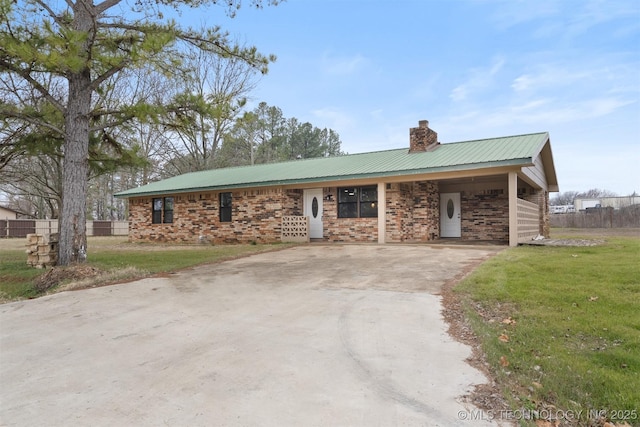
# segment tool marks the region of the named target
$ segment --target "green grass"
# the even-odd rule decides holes
[[[628,411],[626,421],[632,425],[640,424],[640,238],[607,238],[607,244],[594,247],[519,247],[506,250],[485,263],[454,289],[461,294],[467,311],[494,374],[514,409],[533,409],[551,405],[565,410],[582,411],[581,425],[590,425],[590,411]],[[502,323],[510,317],[515,324]]]
[[[40,275],[44,271],[29,267],[26,263],[27,256],[24,251],[10,250],[0,250],[0,297],[12,299],[21,298],[29,298],[37,295],[32,285],[34,279]]]
[[[242,256],[252,253],[287,247],[289,245],[235,245],[213,246],[179,246],[124,243],[121,238],[89,238],[89,251],[87,264],[109,273],[104,277],[96,279],[95,283],[102,284],[111,280],[127,280],[158,273],[174,271],[193,266]],[[33,268],[27,265],[23,244],[19,244],[14,241],[0,241],[0,301],[39,297],[41,294],[34,289],[34,281],[47,270]]]
[[[270,249],[275,246],[259,245],[231,245],[223,246],[208,247],[204,249],[148,251],[132,251],[126,252],[109,250],[105,251],[99,251],[91,255],[90,265],[105,270],[117,268],[135,267],[150,273],[156,273],[173,271],[197,265],[214,262],[224,259],[228,259]]]

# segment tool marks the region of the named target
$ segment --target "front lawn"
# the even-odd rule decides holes
[[[513,411],[543,418],[558,415],[562,424],[601,425],[606,420],[621,424],[640,425],[640,238],[607,237],[604,245],[589,247],[546,247],[524,246],[507,249],[482,265],[454,289],[460,297],[492,371]]]
[[[101,270],[99,277],[89,277],[85,280],[80,279],[82,288],[144,277],[156,273],[170,272],[197,265],[216,262],[258,252],[287,247],[291,245],[222,245],[218,246],[200,245],[140,244],[128,243],[121,237],[90,237],[88,241],[88,261],[85,266]],[[0,301],[8,301],[18,299],[38,297],[43,294],[36,290],[35,284],[37,279],[48,270],[36,269],[26,265],[25,239],[2,239],[0,243]]]

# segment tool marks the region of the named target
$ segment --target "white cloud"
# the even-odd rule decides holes
[[[350,115],[339,109],[328,107],[312,110],[312,115],[314,116],[313,125],[322,128],[327,127],[340,132],[342,130],[352,127],[354,120]]]
[[[531,75],[527,74],[525,74],[515,79],[511,86],[514,90],[518,92],[527,90],[532,87],[534,79]]]
[[[635,0],[587,0],[577,1],[555,0],[539,0],[534,2],[526,0],[506,0],[489,3],[497,6],[491,18],[496,27],[501,30],[509,30],[513,27],[534,23],[535,27],[530,31],[531,37],[539,39],[552,39],[569,41],[591,32],[597,31],[594,27],[618,20],[623,25],[617,32],[617,37],[627,37],[639,30],[637,17],[640,12],[639,3]]]
[[[561,7],[561,1],[557,0],[539,0],[534,2],[527,0],[507,0],[500,2],[494,2],[490,3],[499,5],[492,17],[493,22],[501,29],[505,29],[531,21],[549,17],[557,15],[560,11]]]
[[[495,75],[502,69],[506,62],[504,58],[500,57],[496,57],[498,58],[494,58],[493,64],[489,72],[490,77]]]
[[[363,69],[369,61],[367,58],[360,54],[356,54],[352,56],[340,57],[331,56],[329,53],[325,53],[322,58],[321,62],[323,71],[328,74],[333,75],[351,75]]]
[[[490,67],[474,68],[469,71],[467,80],[463,83],[455,87],[451,92],[449,96],[453,101],[458,102],[466,100],[470,95],[481,92],[493,85],[495,78],[500,71],[504,68],[506,61],[503,57],[499,56],[494,58]]]
[[[469,109],[447,117],[441,117],[434,128],[441,135],[443,140],[447,142],[541,131],[548,131],[567,127],[572,129],[574,133],[587,125],[591,126],[596,123],[601,126],[617,113],[638,102],[618,97],[598,97],[577,102],[568,103],[556,98],[541,98],[488,107]]]
[[[379,118],[383,117],[384,111],[382,108],[380,108],[370,111],[370,115],[375,118]]]
[[[613,36],[620,38],[626,38],[631,36],[636,33],[640,33],[640,20],[639,20],[626,25],[621,25],[612,32]]]
[[[637,61],[625,62],[626,58],[612,55],[594,60],[551,62],[527,68],[527,73],[519,75],[511,83],[510,105],[525,105],[537,100],[546,99],[548,104],[532,116],[555,122],[565,122],[585,117],[599,117],[609,114],[629,105],[640,103],[640,86],[637,79]]]
[[[466,85],[462,85],[453,89],[450,95],[450,98],[454,101],[460,101],[465,100],[467,96],[468,90]]]
[[[600,97],[577,102],[565,103],[557,99],[544,99],[498,109],[489,115],[495,124],[503,124],[513,122],[542,126],[547,126],[554,124],[577,122],[599,118],[611,114],[620,109],[633,103],[632,101],[611,97]]]
[[[516,92],[533,91],[554,87],[565,87],[571,85],[579,85],[582,81],[594,79],[594,74],[599,71],[590,68],[588,72],[583,69],[573,70],[562,64],[546,64],[533,71],[515,78],[511,86]]]
[[[637,3],[633,4],[627,1],[603,0],[592,0],[582,3],[583,8],[576,13],[568,16],[572,16],[568,23],[566,30],[568,35],[576,35],[584,33],[593,27],[602,23],[613,21],[622,18],[630,17],[636,20],[638,15],[638,7]]]

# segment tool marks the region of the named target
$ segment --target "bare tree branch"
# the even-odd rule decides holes
[[[61,112],[64,113],[66,108],[54,97],[51,94],[46,88],[35,79],[33,78],[28,70],[24,70],[20,68],[15,66],[11,63],[0,58],[0,68],[4,67],[4,69],[11,71],[17,74],[28,82],[43,96],[54,106]]]
[[[120,3],[122,1],[120,0],[106,0],[96,5],[95,6],[96,13],[99,15],[100,14],[112,7]]]
[[[58,25],[64,25],[64,21],[60,19],[60,18],[49,6],[46,2],[39,0],[34,0],[36,4],[37,4],[44,9],[45,9]]]
[[[46,121],[41,120],[35,117],[24,114],[18,112],[5,110],[0,110],[0,114],[8,118],[16,118],[35,125],[44,127],[53,131],[61,135],[64,135],[64,130]]]

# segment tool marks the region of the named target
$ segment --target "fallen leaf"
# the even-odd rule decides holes
[[[551,422],[551,421],[539,419],[535,421],[536,427],[556,427],[559,425]]]
[[[592,302],[597,301],[599,297],[597,296],[591,296],[590,298],[589,296],[589,301]]]
[[[505,334],[501,334],[499,337],[499,339],[500,341],[506,343],[510,341],[509,336]]]
[[[533,381],[532,384],[535,387],[539,389],[541,389],[543,387],[541,383]]]
[[[500,359],[500,363],[502,367],[507,367],[509,366],[509,362],[505,356],[501,356]]]
[[[510,317],[507,318],[503,319],[502,323],[505,324],[515,325],[516,323],[517,322]]]

